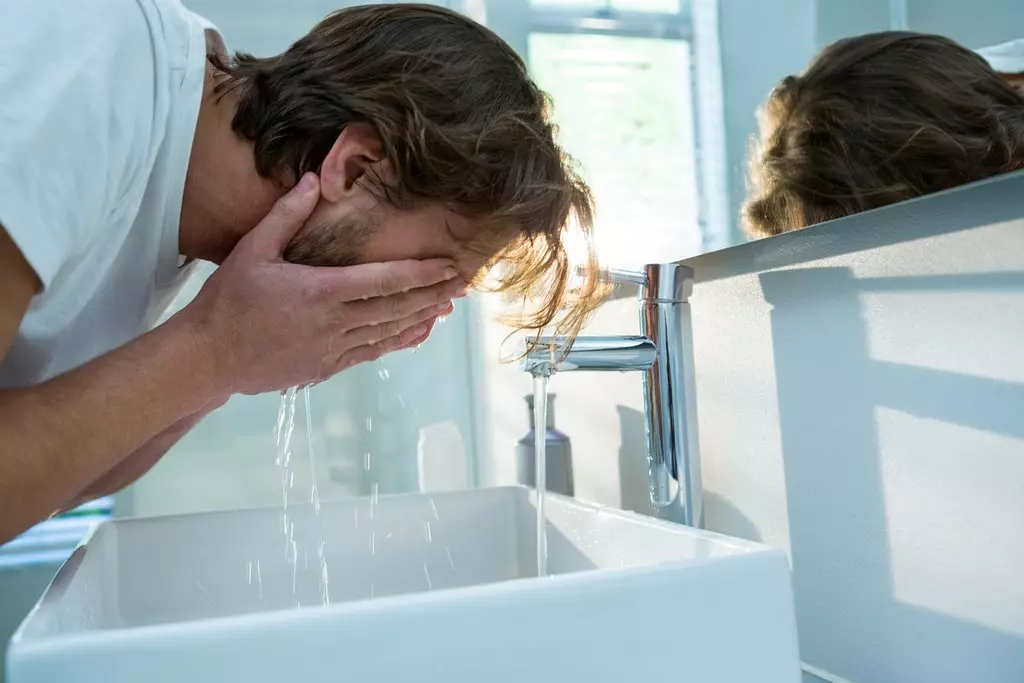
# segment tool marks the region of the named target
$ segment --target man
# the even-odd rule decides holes
[[[746,232],[757,237],[773,235],[1024,168],[1024,42],[1018,41],[982,51],[991,62],[945,37],[903,32],[889,32],[844,39],[822,51],[802,75],[786,77],[775,89],[761,111],[761,137],[751,161],[751,196],[742,213]]]
[[[420,342],[487,265],[503,259],[502,290],[539,299],[518,324],[574,334],[596,300],[599,286],[592,254],[586,278],[568,294],[569,268],[562,237],[568,222],[589,237],[592,201],[553,137],[545,100],[512,50],[491,32],[452,12],[431,6],[377,4],[333,13],[279,57],[225,56],[217,32],[174,0],[95,0],[86,4],[44,0],[7,0],[0,31],[0,305],[0,542],[57,510],[117,489],[141,475],[196,422],[235,393],[258,393],[324,380],[341,369]],[[150,330],[197,258],[220,264],[193,302],[165,323]]]

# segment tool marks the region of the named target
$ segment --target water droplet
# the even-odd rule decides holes
[[[455,569],[455,564],[449,547],[446,545],[444,549],[451,567],[454,572]]]
[[[371,556],[375,556],[375,531],[371,531]]]
[[[426,564],[424,564],[423,569],[427,584],[428,588],[432,590],[432,583],[428,569]]]
[[[371,468],[371,455],[368,451],[364,457],[364,470],[368,472]]]
[[[380,370],[378,374],[381,379],[385,380],[389,379],[390,375],[388,370],[385,368],[381,370]]]
[[[437,509],[433,498],[429,498],[428,501],[432,511],[434,518],[439,521],[439,517]]]
[[[372,495],[373,503],[375,504],[379,502],[379,482],[374,482],[373,487],[373,491]]]
[[[424,523],[425,537],[428,543],[432,543],[432,539],[431,526],[429,521]]]
[[[292,540],[292,590],[293,596],[296,595],[297,579],[297,551],[296,544],[294,540]]]
[[[366,431],[371,433],[372,429],[372,417],[367,417],[366,420]]]
[[[251,585],[252,583],[253,564],[251,560],[247,563],[248,565],[248,584]]]
[[[440,324],[444,324],[447,320],[449,316],[439,316],[437,319],[437,323]]]
[[[296,472],[292,471],[289,476],[289,488],[293,488],[294,486],[294,479],[295,473]]]
[[[401,407],[405,408],[405,402],[403,397],[399,395],[398,397],[398,401]]]

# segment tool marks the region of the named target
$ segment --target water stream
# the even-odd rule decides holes
[[[313,443],[310,392],[310,387],[308,386],[303,389],[305,408],[311,483],[310,502],[313,504],[317,539],[317,549],[320,567],[320,583],[321,603],[325,606],[330,603],[328,570],[321,518],[321,507],[317,481],[317,471]]]
[[[283,394],[279,408],[275,432],[276,462],[280,475],[282,495],[282,527],[285,543],[285,556],[292,569],[292,595],[297,598],[297,587],[298,557],[294,522],[289,513],[290,493],[294,485],[295,475],[291,461],[291,440],[294,432],[298,388],[292,387]],[[314,521],[317,541],[317,553],[320,565],[319,580],[321,604],[328,605],[330,601],[328,568],[321,519],[315,452],[313,447],[310,391],[307,387],[303,390],[311,481],[310,502],[313,506]],[[305,554],[308,563],[308,550]]]

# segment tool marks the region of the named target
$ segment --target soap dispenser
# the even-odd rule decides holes
[[[570,496],[574,494],[571,446],[569,437],[555,427],[554,407],[556,394],[549,394],[547,401],[547,422],[545,431],[546,451],[546,487],[548,491]],[[528,409],[530,430],[526,435],[520,439],[516,447],[516,479],[519,484],[535,488],[536,481],[534,397],[531,393],[525,397]]]

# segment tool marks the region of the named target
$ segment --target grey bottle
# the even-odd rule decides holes
[[[554,407],[556,394],[548,394],[547,421],[545,433],[546,445],[546,487],[548,491],[570,496],[574,495],[572,457],[569,437],[555,428]],[[532,394],[525,397],[528,408],[530,430],[516,445],[516,479],[518,484],[535,487],[535,441],[534,398]]]

